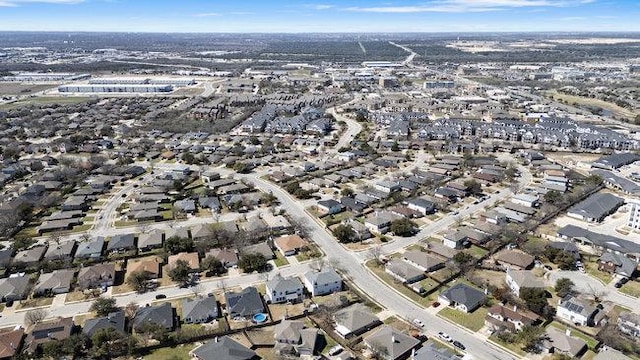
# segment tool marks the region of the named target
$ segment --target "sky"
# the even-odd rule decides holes
[[[535,32],[560,31],[578,32],[607,31],[640,31],[640,0],[391,0],[331,0],[315,2],[311,1],[256,0],[0,0],[0,30],[39,31],[106,31],[129,32],[227,32],[235,33],[266,32],[300,33],[311,32]]]

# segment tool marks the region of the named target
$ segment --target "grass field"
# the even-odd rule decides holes
[[[281,267],[289,264],[289,261],[278,251],[276,251],[275,254],[276,254],[276,258],[274,261],[275,266],[277,267]]]
[[[36,97],[7,104],[0,105],[0,109],[8,110],[30,105],[62,104],[62,105],[69,104],[76,104],[85,102],[91,99],[87,97],[54,97],[50,96],[48,97]]]
[[[60,84],[49,84],[45,85],[13,83],[0,83],[0,95],[27,95],[30,93],[35,93],[49,89],[52,89]]]
[[[195,348],[196,344],[185,344],[172,347],[167,347],[158,349],[153,351],[149,354],[143,357],[146,360],[163,360],[167,359],[176,360],[190,360],[189,352]]]
[[[383,267],[377,265],[372,261],[366,262],[366,266],[389,286],[403,294],[418,304],[424,307],[429,307],[433,301],[437,298],[437,293],[434,293],[427,297],[422,297],[396,280],[390,275],[385,272]]]
[[[476,332],[481,329],[484,325],[484,320],[488,312],[486,308],[482,307],[476,310],[472,313],[465,313],[449,307],[446,307],[439,311],[437,315],[454,322],[470,330]]]
[[[620,117],[624,117],[632,119],[640,113],[634,112],[628,109],[623,108],[615,104],[601,100],[578,96],[576,96],[559,93],[554,90],[552,91],[547,91],[545,96],[560,100],[565,101],[570,104],[580,106],[578,105],[599,107],[606,110],[611,111],[615,116]]]
[[[619,291],[625,294],[635,297],[640,297],[640,283],[636,281],[629,281],[619,289]]]

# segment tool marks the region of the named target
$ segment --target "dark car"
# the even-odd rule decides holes
[[[629,281],[629,279],[625,277],[626,278],[622,278],[618,281],[620,282],[618,283],[625,284]]]
[[[456,340],[454,342],[453,340],[453,345],[458,348],[462,350],[466,350],[466,347],[460,342]]]
[[[615,288],[620,288],[624,285],[623,283],[619,281],[620,282],[615,283]]]
[[[157,299],[166,299],[167,296],[164,294],[158,294],[154,297]]]

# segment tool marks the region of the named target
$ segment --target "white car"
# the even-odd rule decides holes
[[[447,342],[453,342],[453,340],[448,334],[443,332],[439,332],[438,335],[439,338]]]
[[[413,320],[413,324],[414,324],[419,327],[424,327],[425,325],[421,320],[416,318],[416,319]]]

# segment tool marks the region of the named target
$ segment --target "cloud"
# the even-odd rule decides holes
[[[327,10],[335,7],[334,5],[326,4],[311,4],[306,7],[308,7],[315,10]]]
[[[221,14],[219,13],[215,13],[211,12],[213,13],[202,13],[194,14],[194,16],[199,17],[212,17],[221,16]]]
[[[60,4],[67,5],[76,4],[84,2],[84,0],[0,0],[0,7],[17,7],[21,5],[32,3],[55,4]]]
[[[368,7],[350,7],[343,9],[347,11],[379,13],[413,13],[436,12],[482,12],[503,10],[512,8],[555,7],[563,7],[576,6],[591,3],[597,0],[435,0],[421,5],[405,6],[390,6]]]

